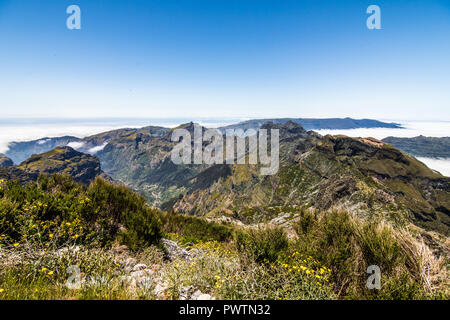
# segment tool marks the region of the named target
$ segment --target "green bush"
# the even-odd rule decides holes
[[[90,186],[87,192],[89,200],[89,210],[85,212],[85,218],[90,220],[95,223],[103,229],[103,233],[108,232],[119,233],[121,242],[125,244],[132,249],[136,249],[145,245],[157,243],[161,237],[161,223],[158,217],[158,211],[147,206],[144,198],[123,186],[116,186],[107,182],[103,179],[97,178]]]
[[[162,212],[160,215],[163,230],[167,233],[175,233],[182,236],[190,242],[207,241],[215,241],[224,242],[232,240],[232,228],[229,226],[217,223],[207,221],[203,219],[191,216],[173,213]]]
[[[235,234],[235,243],[238,251],[246,252],[249,257],[253,258],[256,262],[263,263],[276,261],[280,253],[281,253],[288,248],[288,239],[286,234],[282,228],[274,227],[265,227],[267,228],[252,229],[236,231]]]
[[[99,178],[94,181],[89,188],[74,182],[67,176],[55,175],[50,177],[40,177],[37,183],[31,182],[24,186],[14,181],[1,182],[0,189],[0,243],[15,245],[30,243],[46,247],[59,247],[74,244],[98,244],[102,246],[108,246],[118,240],[134,249],[147,244],[157,243],[161,236],[161,226],[157,211],[148,207],[143,198],[125,187],[113,185]]]

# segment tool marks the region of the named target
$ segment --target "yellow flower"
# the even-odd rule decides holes
[[[21,244],[17,243],[14,243],[13,246],[15,247],[17,247]]]
[[[0,288],[0,293],[3,293],[5,290],[2,288]]]
[[[54,274],[54,271],[49,271],[48,274],[49,276]]]
[[[49,238],[53,238],[54,235],[53,234],[49,234]]]

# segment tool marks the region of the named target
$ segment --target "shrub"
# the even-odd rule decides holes
[[[221,242],[230,241],[232,238],[232,228],[229,226],[213,222],[209,222],[203,219],[191,216],[173,213],[165,213],[160,213],[160,218],[162,222],[162,228],[167,233],[175,233],[184,237],[187,241],[195,243],[199,241],[217,241]]]
[[[107,182],[101,178],[97,178],[90,186],[87,194],[90,199],[90,211],[85,211],[85,218],[95,222],[107,231],[117,232],[120,226],[125,227],[119,232],[121,241],[132,249],[136,249],[145,245],[156,243],[161,239],[161,223],[158,217],[159,211],[148,207],[144,198],[123,186],[116,186]]]
[[[416,241],[406,234],[391,227],[382,222],[368,221],[353,218],[348,212],[334,210],[318,214],[314,214],[310,212],[302,212],[300,219],[294,227],[299,236],[294,245],[300,252],[314,257],[322,264],[329,266],[332,271],[331,279],[334,284],[334,291],[341,297],[356,299],[407,299],[432,296],[436,291],[424,288],[426,283],[431,281],[423,279],[424,269],[438,264],[431,255],[424,257],[423,249],[417,247]],[[369,265],[376,265],[380,267],[382,279],[382,290],[369,290],[365,287],[368,276],[366,272]],[[423,262],[428,258],[427,267]]]
[[[286,234],[282,228],[276,227],[265,227],[267,228],[252,229],[236,231],[235,234],[235,243],[238,251],[246,252],[251,258],[260,263],[271,262],[275,262],[277,259],[280,253],[288,248],[288,239]]]
[[[24,186],[12,181],[2,183],[0,195],[0,243],[12,245],[31,243],[48,248],[52,246],[56,247],[67,246],[78,243],[107,246],[118,240],[134,249],[144,245],[157,243],[161,236],[161,227],[157,211],[148,207],[143,198],[125,187],[117,186],[98,178],[88,188],[74,182],[67,176],[56,175],[49,177],[40,177],[37,183],[31,182]]]

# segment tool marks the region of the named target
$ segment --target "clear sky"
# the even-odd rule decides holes
[[[450,120],[450,0],[389,0],[385,1],[299,0],[121,0],[0,0],[0,117],[34,116],[51,117],[267,117],[343,117],[391,119],[429,119]],[[380,5],[382,30],[368,30],[366,26],[366,8],[372,4]],[[66,8],[72,4],[80,5],[82,30],[66,29]]]

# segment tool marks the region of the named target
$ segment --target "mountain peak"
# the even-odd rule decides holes
[[[97,157],[79,152],[70,147],[67,146],[63,147],[58,147],[48,152],[41,154],[33,155],[28,159],[21,163],[17,168],[29,173],[50,174],[58,173],[71,175],[75,181],[85,184],[88,184],[100,175],[104,175],[101,169],[99,160]]]
[[[297,138],[306,138],[308,134],[306,130],[299,124],[290,120],[281,124],[276,124],[271,121],[269,121],[265,123],[261,126],[261,129],[271,130],[272,129],[278,129],[280,132],[280,139],[283,140]]]

